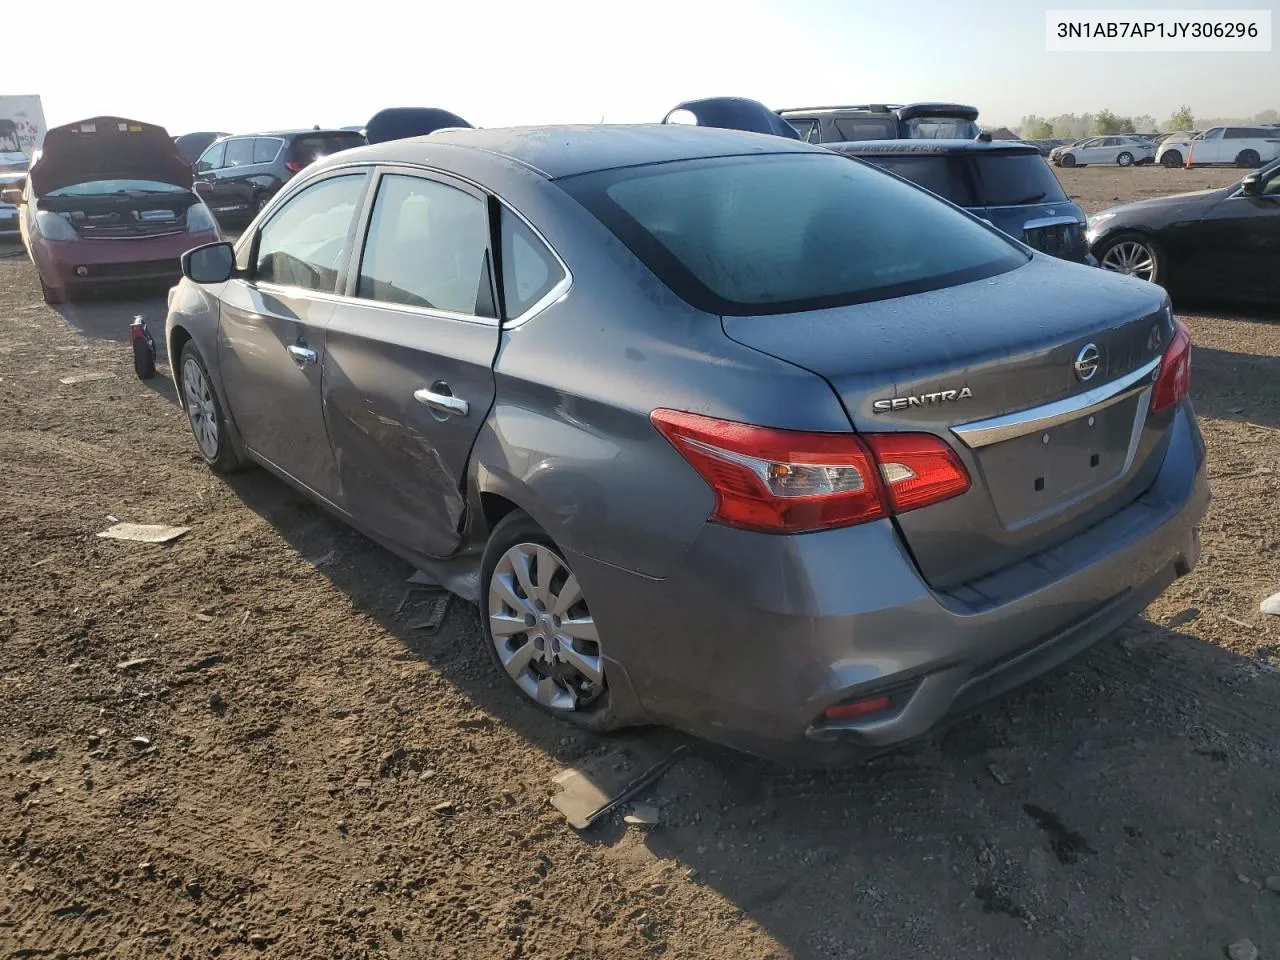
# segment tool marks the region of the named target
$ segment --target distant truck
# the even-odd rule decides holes
[[[24,154],[29,157],[41,148],[47,130],[40,97],[35,95],[0,95],[0,154]]]

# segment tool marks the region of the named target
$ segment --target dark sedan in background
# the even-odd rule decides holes
[[[201,155],[195,166],[195,189],[222,223],[243,223],[256,215],[285,183],[315,159],[365,144],[366,140],[361,134],[352,131],[311,129],[237,135],[218,140]]]
[[[1057,178],[1036,147],[1018,142],[967,140],[896,140],[830,144],[824,146],[849,157],[856,157],[913,182],[980,217],[1027,245],[1056,257],[1096,265],[1084,237],[1086,222],[1084,211],[1068,199]]]
[[[280,194],[238,241],[189,252],[166,328],[176,386],[201,454],[216,471],[259,463],[480,605],[484,645],[513,690],[552,715],[597,730],[658,721],[785,760],[842,761],[919,736],[943,718],[1043,673],[1136,615],[1198,560],[1195,527],[1208,502],[1204,448],[1187,395],[1191,341],[1158,287],[1043,256],[908,182],[814,146],[775,136],[685,126],[598,126],[450,131],[353,150],[314,165]]]
[[[1261,303],[1280,303],[1280,160],[1228,187],[1144,200],[1111,208],[1089,218],[1087,240],[1103,269],[1138,277],[1164,286],[1176,295]]]

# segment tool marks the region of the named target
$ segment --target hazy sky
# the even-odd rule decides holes
[[[1032,0],[644,0],[635,3],[528,0],[301,2],[297,0],[166,0],[48,0],[22,8],[28,28],[7,36],[3,93],[40,93],[50,126],[104,113],[163,124],[174,134],[195,130],[240,132],[277,127],[360,125],[381,107],[445,106],[479,126],[551,122],[656,121],[679,100],[708,95],[747,95],[775,108],[833,103],[943,99],[974,103],[986,124],[1015,124],[1023,115],[1112,110],[1123,115],[1150,114],[1162,122],[1184,101],[1197,116],[1245,116],[1280,105],[1280,61],[1278,53],[1047,54],[1043,11],[1090,5]],[[1258,2],[1201,0],[1184,8],[1266,7]],[[1171,1],[1123,0],[1122,8],[1167,7]]]

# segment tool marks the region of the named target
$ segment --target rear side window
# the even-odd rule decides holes
[[[202,155],[197,164],[197,172],[203,172],[208,170],[221,168],[223,164],[226,146],[226,142],[218,142],[212,146]]]
[[[531,229],[515,214],[503,206],[501,218],[502,252],[502,284],[507,316],[513,318],[525,313],[552,290],[565,276],[564,270],[553,254]]]
[[[288,160],[305,166],[322,157],[365,144],[365,139],[355,132],[333,132],[302,135],[294,138],[289,148]]]
[[[254,138],[241,138],[227,141],[224,165],[229,167],[248,164],[253,162],[254,146]]]
[[[601,171],[557,181],[617,235],[668,287],[694,306],[711,313],[734,315],[794,312],[883,299],[945,287],[1003,273],[1029,260],[1018,247],[918,188],[836,154],[815,152],[695,160]]]
[[[357,297],[466,315],[494,317],[488,218],[484,203],[469,193],[435,181],[400,175],[383,176],[374,207],[359,273]]]
[[[869,155],[861,159],[913,182],[934,193],[958,205],[967,207],[981,205],[970,176],[968,165],[962,157],[934,156],[893,156]]]
[[[869,118],[837,118],[833,121],[837,131],[845,141],[856,141],[890,139],[895,138],[897,134],[895,120],[888,118],[867,117]]]
[[[981,204],[985,206],[1019,205],[1046,202],[1066,202],[1067,198],[1060,183],[1046,162],[1037,154],[980,153],[974,155],[972,160],[979,185]]]
[[[282,144],[281,140],[274,138],[257,138],[254,143],[252,162],[256,164],[261,163],[269,163],[275,159]]]
[[[819,129],[818,121],[814,119],[791,118],[783,117],[798,133],[801,140],[808,142],[820,142]]]
[[[260,231],[257,243],[257,257],[254,275],[257,280],[330,293],[335,290],[338,275],[346,258],[354,215],[363,190],[365,174],[355,174],[327,179],[306,188],[288,199]]]

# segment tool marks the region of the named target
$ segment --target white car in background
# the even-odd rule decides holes
[[[1280,128],[1264,126],[1246,127],[1215,127],[1193,136],[1188,141],[1180,143],[1171,138],[1162,143],[1157,153],[1157,161],[1168,167],[1184,166],[1189,161],[1192,166],[1227,164],[1245,168],[1256,168],[1280,156]]]
[[[1064,167],[1070,167],[1090,165],[1116,165],[1124,167],[1154,163],[1156,150],[1155,145],[1142,137],[1117,135],[1091,138],[1051,151],[1050,158],[1054,164]]]
[[[20,152],[0,152],[0,190],[10,187],[21,187],[25,180],[30,161],[27,154]],[[18,211],[16,206],[0,200],[0,237],[17,237],[19,233]]]

